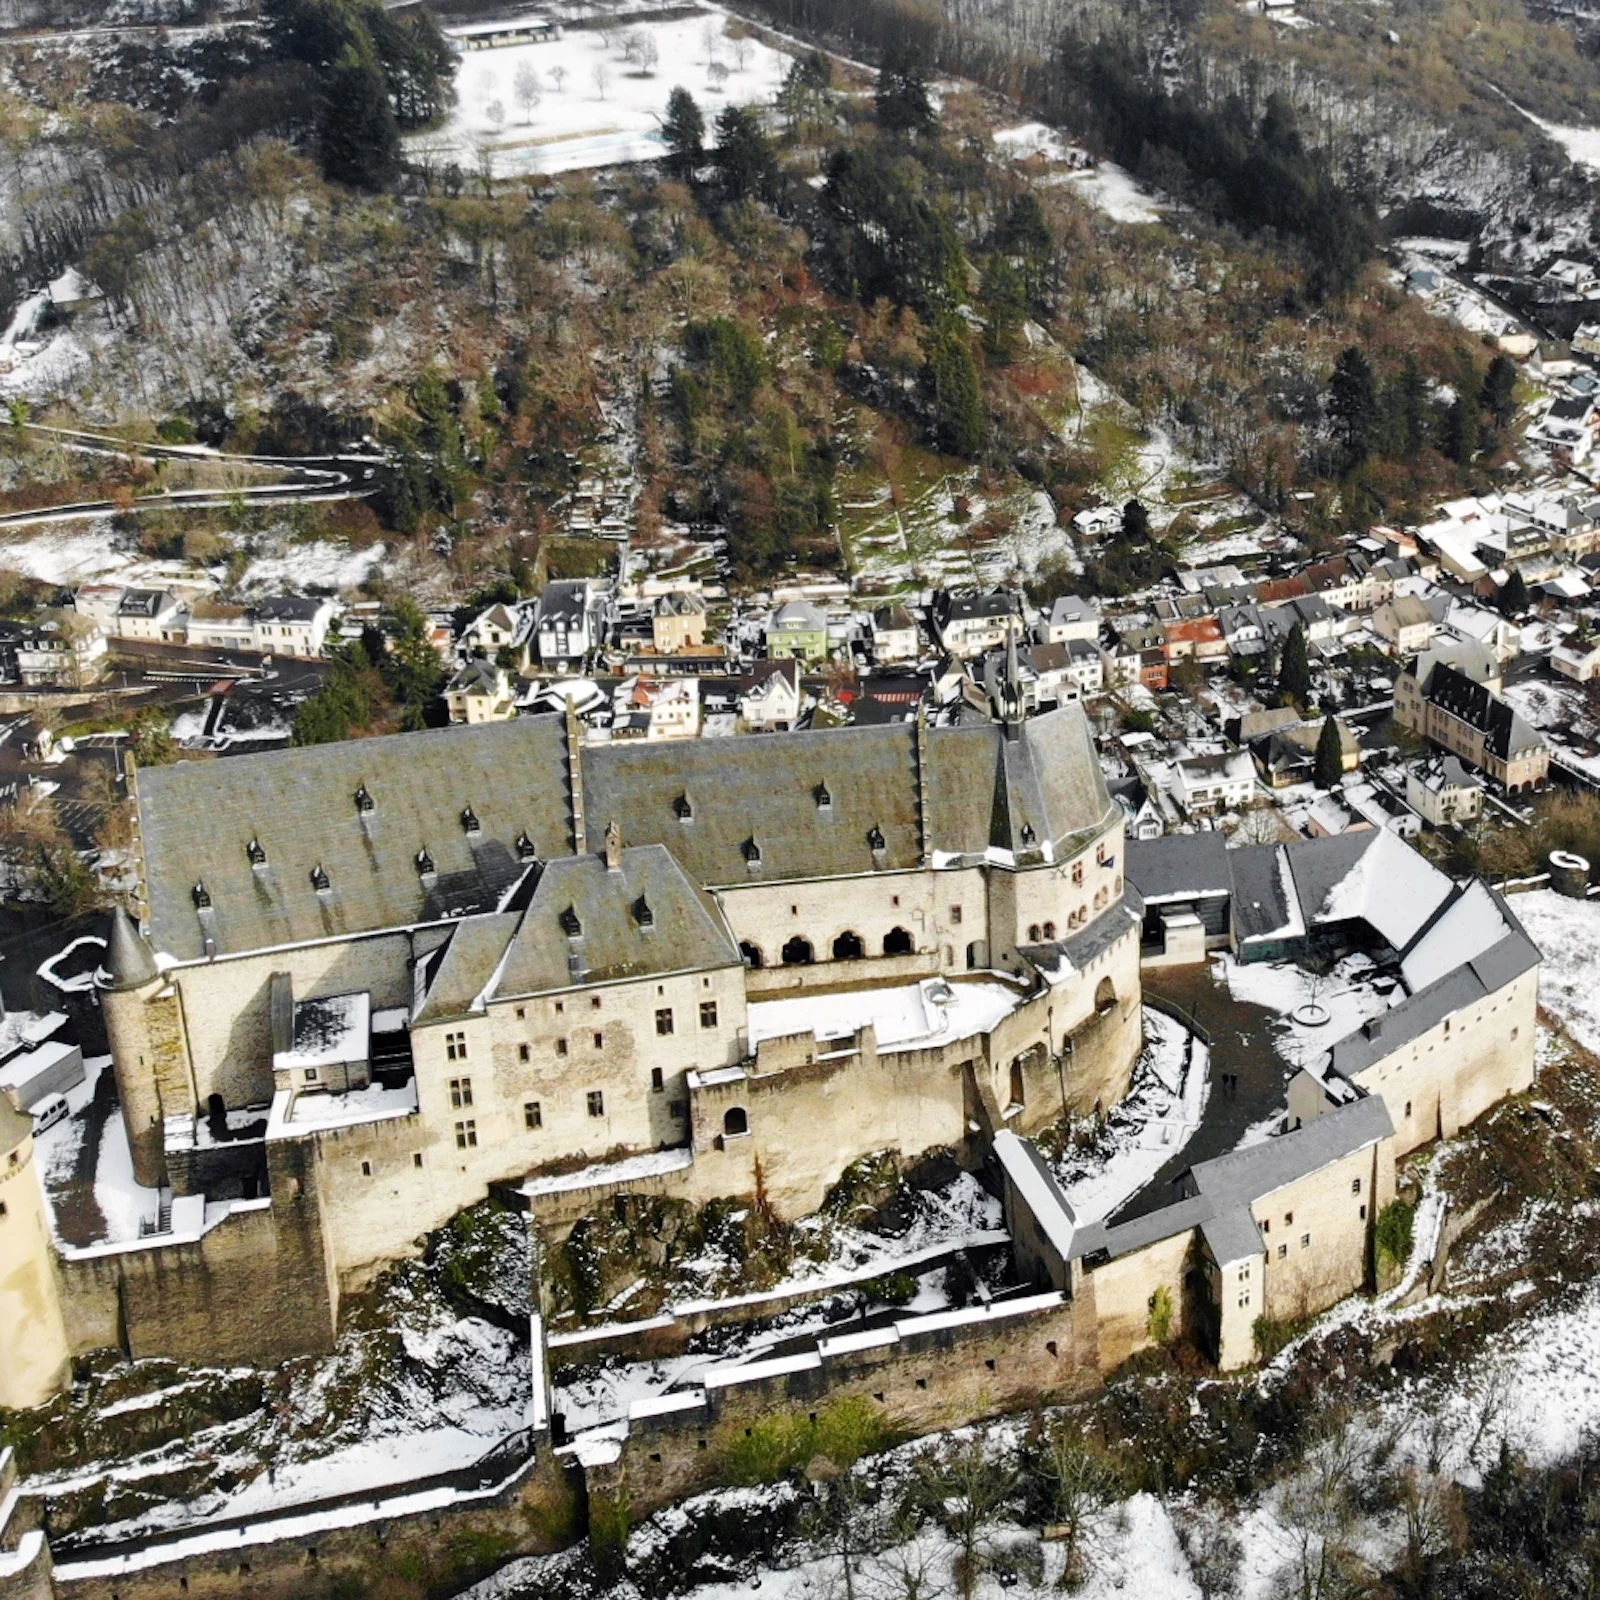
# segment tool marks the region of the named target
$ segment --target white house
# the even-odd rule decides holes
[[[1077,596],[1062,596],[1053,602],[1044,624],[1042,642],[1052,644],[1080,640],[1094,644],[1098,639],[1102,620],[1100,612],[1092,603]]]
[[[1247,751],[1235,750],[1210,755],[1182,757],[1174,765],[1173,797],[1190,815],[1203,815],[1238,809],[1249,803],[1255,792],[1256,778],[1254,763]]]
[[[1554,671],[1576,682],[1587,683],[1600,674],[1600,637],[1581,638],[1575,635],[1565,640],[1551,651],[1549,660]]]
[[[784,731],[794,728],[801,710],[800,665],[793,657],[755,662],[749,675],[741,679],[738,703],[740,722],[750,731]]]
[[[539,658],[546,664],[580,663],[597,644],[599,603],[589,580],[554,580],[547,585],[538,603],[535,623]]]
[[[1377,606],[1372,619],[1373,630],[1383,642],[1387,653],[1393,656],[1409,656],[1426,649],[1433,636],[1434,625],[1427,607],[1421,599],[1413,595],[1403,595]]]
[[[168,591],[149,589],[127,589],[122,595],[118,604],[115,620],[116,634],[123,638],[184,643],[187,639],[187,628],[182,599]]]

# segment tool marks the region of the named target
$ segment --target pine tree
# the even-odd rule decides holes
[[[704,118],[696,101],[687,90],[680,86],[674,88],[668,98],[663,134],[669,153],[667,160],[668,171],[684,181],[691,180],[704,158]]]
[[[777,174],[776,153],[760,122],[758,113],[750,108],[728,105],[717,117],[718,141],[714,157],[723,198],[730,205],[746,199],[769,197],[775,185]]]
[[[937,118],[928,94],[926,82],[920,63],[907,56],[886,59],[878,75],[875,104],[877,123],[883,131],[917,135],[931,131],[937,124]]]
[[[1148,511],[1138,499],[1131,499],[1123,508],[1121,531],[1122,541],[1131,546],[1141,546],[1149,542],[1151,534]]]
[[[1339,357],[1330,382],[1328,410],[1337,427],[1351,464],[1359,464],[1369,454],[1378,413],[1376,386],[1371,365],[1359,346],[1346,347]]]
[[[1280,704],[1304,706],[1309,700],[1312,686],[1303,627],[1297,623],[1291,630],[1285,642],[1279,669],[1277,688]]]
[[[1484,378],[1482,394],[1483,405],[1491,414],[1497,427],[1504,428],[1510,423],[1515,413],[1514,392],[1517,377],[1515,365],[1505,354],[1499,354],[1492,360]]]
[[[1329,713],[1326,717],[1319,737],[1315,753],[1313,781],[1318,789],[1331,789],[1339,783],[1343,772],[1342,740],[1339,726],[1333,714]]]
[[[1499,599],[1501,610],[1508,616],[1521,615],[1528,607],[1528,590],[1525,578],[1520,570],[1513,568],[1505,584],[1500,590]]]
[[[1477,452],[1479,444],[1479,414],[1477,406],[1458,395],[1452,402],[1445,415],[1442,433],[1443,448],[1450,459],[1461,465],[1469,465]]]
[[[959,324],[941,323],[928,341],[923,376],[924,386],[932,398],[936,433],[940,449],[969,458],[978,455],[986,432],[979,373],[968,342]]]
[[[320,131],[320,152],[323,171],[330,180],[363,189],[381,190],[393,182],[399,170],[399,135],[384,76],[371,51],[348,46],[327,77]]]

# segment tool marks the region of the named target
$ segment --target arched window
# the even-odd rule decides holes
[[[1039,924],[1031,924],[1028,929],[1027,936],[1029,943],[1034,944],[1039,943],[1041,936],[1041,929]]]
[[[914,953],[914,942],[912,936],[906,929],[897,926],[889,931],[883,942],[883,952],[885,956],[908,955]]]
[[[1109,889],[1103,886],[1096,893],[1094,899],[1094,903],[1096,910],[1103,909],[1109,898]]]
[[[1053,941],[1056,936],[1056,926],[1053,921],[1046,921],[1043,925],[1043,938],[1047,941]]]
[[[982,964],[982,948],[979,942],[974,941],[967,946],[966,953],[966,967],[970,970],[978,969]]]
[[[864,944],[859,935],[851,931],[846,931],[838,936],[833,942],[832,951],[835,960],[852,960],[861,959],[864,955]]]
[[[740,952],[745,964],[751,968],[761,968],[764,964],[763,952],[759,947],[748,941],[740,941]]]
[[[786,942],[781,951],[783,963],[790,965],[811,964],[814,958],[813,948],[809,941],[798,934]]]
[[[743,1107],[729,1107],[725,1112],[723,1120],[723,1131],[725,1136],[730,1137],[740,1136],[748,1134],[749,1129],[747,1112]]]
[[[1111,979],[1107,977],[1100,980],[1095,993],[1095,1004],[1097,1012],[1102,1012],[1110,1009],[1116,1005],[1116,996],[1114,986]]]
[[[1022,1057],[1018,1056],[1010,1065],[1010,1105],[1014,1107],[1025,1106],[1025,1089]]]

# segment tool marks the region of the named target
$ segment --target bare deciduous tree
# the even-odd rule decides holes
[[[741,34],[732,40],[732,51],[736,68],[741,73],[747,70],[751,60],[753,49],[752,43],[748,36]]]
[[[542,85],[537,72],[529,62],[523,61],[517,68],[514,76],[513,87],[514,96],[522,110],[524,123],[530,122],[532,112],[542,98]]]
[[[918,1460],[916,1490],[919,1501],[941,1522],[957,1547],[953,1574],[962,1600],[972,1600],[989,1554],[989,1531],[1017,1486],[1016,1470],[1009,1462],[991,1456],[981,1436],[948,1444]]]
[[[559,95],[564,92],[564,84],[567,74],[567,70],[564,65],[557,63],[550,68],[550,76],[555,86],[556,91]]]
[[[596,61],[592,70],[592,77],[599,98],[604,100],[611,77],[610,69],[604,61]]]
[[[1043,1442],[1042,1471],[1049,1487],[1052,1530],[1064,1553],[1063,1585],[1077,1586],[1087,1574],[1093,1560],[1098,1523],[1116,1487],[1110,1467],[1070,1421],[1064,1421],[1051,1430]]]

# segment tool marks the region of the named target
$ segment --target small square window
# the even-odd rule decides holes
[[[477,1138],[475,1120],[469,1119],[455,1123],[455,1135],[457,1147],[463,1149],[477,1147]]]
[[[567,1039],[560,1038],[555,1041],[555,1050],[558,1057],[563,1057],[567,1056],[569,1047]]]
[[[537,1101],[528,1101],[524,1105],[525,1127],[529,1129],[537,1129],[542,1127],[542,1110],[541,1103]]]
[[[700,1026],[704,1029],[715,1029],[718,1024],[718,1008],[717,1001],[702,1001],[699,1008]]]
[[[651,1087],[654,1092],[661,1092],[664,1088],[664,1077],[663,1070],[658,1067],[651,1070]]]
[[[602,1091],[589,1091],[587,1095],[587,1109],[590,1116],[595,1118],[604,1117],[604,1097]]]
[[[658,1036],[672,1036],[675,1030],[673,1010],[669,1008],[658,1008],[655,1013],[655,1028]]]
[[[682,1100],[674,1100],[668,1104],[669,1115],[678,1120],[684,1120],[687,1116],[687,1103]]]
[[[319,1069],[314,1067],[305,1069],[304,1078],[307,1083],[319,1081]]]

